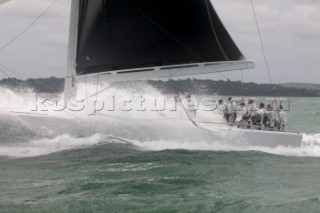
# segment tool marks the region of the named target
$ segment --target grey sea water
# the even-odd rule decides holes
[[[320,212],[320,116],[319,99],[309,98],[293,98],[291,102],[291,109],[288,116],[291,128],[303,133],[305,146],[298,148],[252,148],[234,147],[226,142],[225,136],[213,137],[197,130],[194,126],[183,121],[152,121],[138,122],[108,118],[104,121],[86,121],[74,119],[64,119],[48,116],[33,118],[29,116],[17,115],[8,112],[0,114],[0,212],[209,212]],[[22,97],[17,96],[14,101],[23,103]]]

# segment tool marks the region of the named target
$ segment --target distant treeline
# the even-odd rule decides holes
[[[5,79],[0,80],[0,86],[3,87],[11,89],[17,91],[22,90],[26,90],[30,89],[38,93],[61,93],[64,89],[64,80],[65,79],[61,78],[49,77],[51,78],[40,78],[34,79],[20,80],[15,78],[11,78]]]
[[[286,86],[266,84],[247,83],[243,83],[239,81],[218,81],[194,79],[186,79],[182,80],[176,80],[160,81],[149,80],[147,83],[163,93],[169,94],[182,93],[211,95],[217,93],[224,96],[273,96],[274,92],[278,96],[301,97],[320,97],[320,90],[318,89],[294,88]],[[64,87],[64,79],[52,77],[50,78],[43,78],[23,80],[19,80],[14,78],[4,79],[0,80],[0,86],[9,88],[15,90],[20,90],[31,89],[35,92],[42,93],[58,93],[63,91]],[[114,86],[120,86],[124,88],[126,87],[125,83],[118,83]],[[138,83],[139,87],[143,87],[143,82]]]
[[[164,93],[176,93],[176,91],[180,93],[200,94],[204,94],[211,95],[215,93],[225,96],[273,96],[275,93],[277,96],[300,97],[320,97],[320,90],[318,89],[292,88],[279,85],[264,84],[248,83],[243,83],[239,81],[229,81],[231,80],[223,81],[204,80],[196,79],[187,79],[183,80],[155,81],[149,81],[150,84],[156,88]]]

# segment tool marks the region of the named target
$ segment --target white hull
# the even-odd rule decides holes
[[[231,145],[235,145],[237,147],[246,147],[250,146],[263,147],[268,147],[273,148],[281,146],[282,147],[302,147],[302,142],[303,136],[297,133],[281,132],[272,131],[256,130],[240,129],[236,127],[232,127],[225,124],[221,124],[205,123],[197,122],[200,129],[207,131],[211,135],[214,141],[217,137],[215,136],[220,136],[219,138],[227,144]],[[34,129],[45,130],[44,134],[52,128],[62,132],[72,132],[74,125],[81,127],[82,120],[76,119],[68,114],[61,114],[61,116],[51,116],[43,114],[36,115],[24,114],[17,114],[18,117],[20,117],[21,121]],[[96,115],[91,122],[98,121],[99,125],[102,125],[104,121],[112,122],[109,117],[102,116]],[[131,119],[138,121],[141,119]],[[149,122],[147,121],[141,120],[141,122]],[[102,126],[98,127],[102,129]]]
[[[272,147],[272,148],[280,146],[285,147],[300,147],[302,144],[302,140],[303,136],[297,133],[281,132],[273,131],[257,130],[245,129],[241,129],[234,127],[224,125],[208,124],[200,124],[198,125],[214,133],[224,132],[225,136],[238,145],[258,146],[267,147]]]

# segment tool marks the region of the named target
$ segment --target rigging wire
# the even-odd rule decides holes
[[[16,71],[11,68],[9,68],[9,67],[2,64],[0,64],[0,68],[1,67],[7,71],[11,73],[12,73],[13,76],[18,77],[19,75],[19,77],[23,76]]]
[[[2,69],[2,73],[6,71],[10,73],[16,78],[18,78],[18,77],[27,79],[27,76],[24,75],[20,73],[16,70],[13,70],[15,69],[9,67],[2,64],[0,64],[0,67],[4,68]],[[58,91],[49,85],[48,85],[44,83],[40,80],[34,79],[38,84],[43,86],[47,88],[53,92],[55,93],[60,92]],[[27,80],[28,81],[25,81],[31,88],[32,86],[31,82]],[[11,77],[7,74],[5,75],[9,78]]]
[[[262,37],[261,31],[259,25],[259,23],[257,18],[256,9],[253,0],[250,0],[251,6],[253,13],[255,22],[259,37],[260,43],[261,46],[264,59],[264,60],[268,74],[269,80],[271,84],[271,85],[275,86],[273,88],[273,99],[274,99],[277,110],[278,117],[280,118],[280,116],[280,111],[277,109],[280,108],[281,104],[279,105],[277,100],[276,91],[276,86],[273,82],[272,78],[269,64],[267,58],[264,43]],[[296,132],[300,132],[294,129],[296,128],[291,127],[287,124],[288,127],[296,131]],[[282,123],[281,118],[280,121],[280,125],[282,125]]]
[[[250,0],[252,10],[254,17],[255,22],[259,37],[259,39],[265,63],[268,74],[269,80],[272,86],[273,85],[272,76],[271,78],[271,73],[267,58],[265,49],[264,44],[262,37],[261,31],[259,25],[259,23],[257,17],[255,6],[253,0]],[[278,105],[275,92],[276,92],[276,88],[274,85],[273,90],[273,94],[276,107],[278,110]],[[282,125],[282,122],[280,118],[280,112],[281,111],[277,110],[277,114],[280,121],[280,125]],[[280,106],[279,107],[280,109]]]
[[[44,16],[45,16],[48,11],[59,1],[57,0],[56,0],[52,2],[47,9],[38,16],[35,20],[19,33],[14,37],[2,46],[0,47],[0,51],[4,49],[10,45],[18,39],[25,33]],[[10,78],[10,74],[9,76],[5,71],[10,72],[14,77],[18,77],[19,75],[23,76],[22,74],[11,68],[2,64],[0,64],[0,66],[2,69],[0,68],[0,72],[2,73],[9,78]],[[44,86],[46,87],[53,92],[58,92],[53,88],[45,84],[40,81],[38,81],[39,84]],[[10,113],[21,114],[29,114],[31,113],[21,112],[13,112],[13,111]],[[19,85],[20,84],[16,79],[12,79]],[[77,117],[69,113],[65,112],[68,114],[74,117]],[[40,115],[44,115],[42,114],[35,113],[33,114]],[[30,83],[28,80],[27,83],[30,87]]]
[[[185,106],[183,105],[181,97],[178,89],[176,84],[174,82],[174,89],[177,97],[180,104],[187,116],[187,117],[193,125],[199,129],[208,133],[212,133],[212,131],[208,129],[198,125],[192,118]],[[164,29],[150,18],[144,14],[140,7],[140,12],[145,19],[146,19],[154,25],[159,28],[163,31],[169,36],[177,42],[184,47],[201,60],[203,60],[201,57],[196,54],[190,49],[185,45]],[[226,58],[228,58],[218,38],[213,24],[211,20],[211,26],[221,52],[225,57]],[[159,43],[153,35],[152,29],[149,27],[153,39],[156,43],[157,48],[159,48],[160,53],[164,60],[165,60],[165,58],[161,51]],[[174,76],[170,68],[169,70],[170,76],[173,81],[174,81]],[[210,14],[208,2],[206,1],[207,6],[209,14],[209,19],[212,19]],[[221,75],[226,78],[226,76],[219,72],[217,73],[221,74]],[[232,126],[231,126],[230,130],[234,127]]]
[[[191,49],[185,44],[178,39],[159,25],[159,24],[149,17],[143,12],[141,7],[139,7],[139,10],[144,19],[150,33],[156,45],[163,60],[165,60],[165,58],[163,54],[159,44],[156,39],[153,33],[151,28],[148,23],[150,23],[162,31],[166,34],[172,39],[184,48],[197,58],[203,61],[204,61],[201,56],[200,56]],[[208,16],[210,20],[210,26],[217,42],[220,51],[222,55],[225,60],[230,61],[224,49],[223,50],[223,46],[219,40],[218,36],[214,27],[214,24],[211,19],[212,19],[209,6],[208,1],[206,0],[206,3],[208,12]],[[181,103],[181,104],[189,119],[194,125],[200,128],[197,123],[191,118],[184,105]],[[176,84],[174,84],[175,90],[175,92],[180,101],[181,102],[181,97]],[[109,88],[107,88],[98,92],[98,89],[95,94],[94,94],[89,97],[92,97],[108,89]],[[212,68],[215,72],[219,74],[226,79],[228,79],[225,75]],[[169,70],[170,76],[173,81],[174,81],[174,75],[171,70]],[[126,1],[124,2],[128,3],[132,8],[134,6],[133,5]],[[200,129],[204,129],[208,132],[210,132],[210,130],[203,128]],[[89,98],[88,93],[86,99],[88,99]]]
[[[273,84],[272,77],[271,78],[271,73],[269,65],[267,58],[265,49],[264,44],[262,37],[261,31],[259,25],[259,23],[257,18],[256,11],[253,0],[250,0],[253,13],[255,22],[257,29],[259,37],[260,43],[261,46],[264,59],[264,60],[268,74],[269,80],[271,84]]]
[[[201,57],[186,45],[183,43],[178,39],[171,34],[160,26],[160,25],[150,18],[143,13],[141,14],[147,19],[154,25],[165,33],[174,40],[180,45],[190,52],[192,54],[201,60],[202,60]]]
[[[0,51],[4,49],[8,46],[14,42],[19,38],[26,32],[36,23],[53,7],[58,1],[59,0],[56,0],[50,4],[48,8],[43,12],[30,24],[20,32],[14,37],[6,43],[0,47]]]
[[[23,82],[21,82],[17,79],[14,77],[13,78],[7,73],[5,73],[7,72],[3,69],[4,68],[6,68],[2,66],[3,68],[2,69],[0,66],[0,72],[5,76],[12,81],[17,85],[20,85],[21,87],[22,83]],[[29,82],[27,82],[27,83],[30,87]],[[1,67],[1,64],[0,65]]]
[[[55,0],[52,4],[50,4],[48,8],[43,12],[30,24],[24,29],[20,32],[14,37],[2,46],[0,47],[0,51],[4,49],[14,42],[15,41],[31,28],[31,27],[45,15],[57,2],[59,0]],[[8,72],[12,73],[14,77],[17,77],[21,75],[16,71],[13,69],[6,66],[2,64],[0,64],[1,68],[2,67]],[[54,92],[58,92],[56,90],[51,87],[40,82],[40,84],[42,84]],[[5,71],[1,69],[1,72],[6,76],[9,78],[11,77],[7,74],[5,74]]]
[[[185,44],[180,41],[154,21],[144,13],[143,12],[140,6],[140,11],[144,18],[145,19],[146,19],[158,28],[164,32],[170,37],[177,42],[182,46],[187,49],[190,53],[194,55],[201,60],[204,61],[201,56],[200,56],[193,51]],[[220,41],[216,32],[212,19],[209,6],[208,0],[206,0],[206,5],[210,22],[210,26],[213,33],[218,44],[219,49],[226,61],[230,61],[230,60],[226,54],[225,50],[224,50],[223,46]],[[229,79],[223,73],[219,72],[218,72],[213,68],[211,69],[213,69],[220,75],[227,80]],[[157,42],[157,47],[159,50],[162,58],[164,59],[164,56],[160,48],[160,46],[157,41],[156,44]],[[147,23],[148,27],[148,29],[151,31],[152,37],[155,41],[156,41],[156,40],[152,31],[152,30]]]
[[[258,33],[260,43],[264,59],[264,60],[266,67],[270,83],[274,86],[273,89],[273,94],[276,106],[278,109],[278,105],[276,100],[276,96],[275,91],[276,93],[276,88],[272,80],[271,72],[270,69],[266,54],[266,53],[263,40],[262,38],[262,34],[260,29],[259,24],[257,17],[255,6],[253,0],[250,0],[252,10],[254,17],[255,22]],[[278,114],[279,116],[279,111]]]
[[[208,0],[205,0],[206,5],[208,14],[208,17],[210,21],[210,26],[214,36],[218,44],[219,49],[221,53],[226,61],[230,61],[230,60],[227,55],[223,47],[223,46],[220,41],[215,29],[211,14]]]
[[[89,106],[88,90],[87,81],[87,75],[84,76],[85,80],[85,95],[86,99],[85,97],[86,103],[86,105]],[[88,107],[86,109],[88,114],[89,114]]]
[[[241,96],[243,96],[244,91],[243,84],[243,80],[244,76],[242,68],[241,70]]]
[[[144,19],[150,33],[158,49],[160,54],[165,62],[165,58],[163,54],[159,44],[156,39],[148,23],[150,23],[162,31],[184,48],[197,58],[203,61],[202,57],[200,56],[191,49],[186,45],[170,33],[149,17],[143,12],[141,7],[138,5],[140,13]],[[210,12],[210,9],[207,0],[206,0],[207,10],[208,10],[208,14],[210,21],[210,26],[217,42],[218,44],[219,49],[225,60],[230,61],[227,56],[220,41],[219,40],[213,23],[211,19],[212,19]],[[181,103],[181,104],[190,121],[197,127],[199,127],[197,123],[193,120],[187,111],[184,105]],[[176,84],[174,84],[175,90],[176,95],[179,99],[181,101],[181,97]],[[109,88],[107,88],[98,92],[97,90],[95,94],[91,95],[91,97],[96,95],[108,89]],[[174,75],[171,70],[169,70],[170,76],[173,81],[174,81]],[[213,69],[219,74],[226,79],[228,79],[225,75],[220,72],[218,72],[213,68],[211,69]],[[127,2],[132,8],[134,6]],[[88,94],[86,98],[87,100],[88,98]],[[206,131],[211,131],[207,129],[206,129]]]
[[[99,86],[100,76],[98,72],[97,77],[96,86],[96,90],[95,94],[96,93],[95,97],[96,101],[96,105],[98,101],[98,96]]]
[[[50,4],[48,8],[43,12],[30,24],[15,36],[10,40],[2,46],[0,47],[0,51],[4,49],[14,42],[19,38],[25,33],[35,24],[58,2],[58,0],[56,0]],[[13,73],[11,74],[15,77],[23,76],[23,75],[11,68],[2,64],[0,64],[0,66],[8,72]],[[39,81],[38,81],[39,83],[46,87],[53,92],[57,92],[56,90],[49,86]],[[4,74],[5,71],[3,70],[0,71]],[[10,76],[6,74],[4,75],[10,78]],[[30,82],[27,81],[27,82],[30,87]]]
[[[186,114],[191,123],[197,127],[199,127],[199,126],[192,118],[186,109],[182,102],[182,100],[176,84],[174,83],[173,83],[176,95],[178,97],[178,101]],[[170,76],[171,74],[171,78],[174,82],[174,76],[172,74],[171,70],[169,70]]]
[[[5,71],[0,68],[0,72],[9,79],[10,77]]]
[[[153,32],[148,23],[148,21],[155,25],[164,31],[172,38],[175,40],[181,45],[182,44],[169,33],[162,28],[162,27],[155,23],[148,17],[144,14],[142,8],[138,4],[140,12],[143,17],[148,28],[150,32],[151,36],[154,41],[163,60],[166,61],[166,59],[160,47],[160,45],[156,38],[155,37]],[[181,100],[182,100],[179,91],[178,93],[178,89],[175,83],[173,83],[176,95],[178,99],[178,101],[186,114],[191,123],[197,127],[198,127],[198,124],[192,119],[190,115],[187,111]],[[183,45],[184,47],[197,57],[199,57],[201,60],[201,57],[199,56],[187,47],[184,46],[186,45]],[[170,69],[169,68],[169,72],[172,80],[174,81],[174,78],[172,73]],[[176,105],[176,100],[175,103]]]
[[[150,22],[155,26],[165,33],[180,45],[190,52],[192,54],[197,58],[201,60],[201,61],[205,61],[205,60],[191,49],[189,47],[174,36],[163,28],[157,23],[145,14],[142,12],[141,12],[144,18],[148,20]],[[230,61],[224,50],[223,46],[220,41],[215,30],[211,17],[210,10],[208,14],[211,21],[211,28],[215,36],[219,49],[226,61]],[[223,73],[219,72],[217,72],[214,68],[210,67],[212,69],[217,73],[227,80],[228,78]],[[208,11],[209,9],[209,4],[208,6]]]

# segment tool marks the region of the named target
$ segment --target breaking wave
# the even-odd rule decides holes
[[[52,153],[75,149],[82,149],[107,143],[121,143],[125,142],[130,144],[137,149],[144,151],[158,151],[170,149],[200,150],[209,151],[255,151],[286,156],[309,157],[320,157],[320,134],[303,134],[303,145],[298,148],[282,147],[270,148],[245,145],[237,142],[238,138],[230,142],[229,135],[222,132],[215,134],[205,133],[194,126],[185,117],[181,119],[164,115],[160,112],[143,114],[143,119],[141,120],[142,115],[137,112],[131,113],[129,117],[117,114],[104,117],[83,115],[61,117],[61,114],[53,114],[43,117],[18,115],[10,113],[12,108],[30,105],[34,101],[33,96],[16,93],[4,88],[0,88],[0,97],[2,101],[0,105],[1,109],[5,109],[0,112],[0,156],[18,158],[33,157],[51,154]],[[122,96],[126,95],[126,91],[122,90],[120,92]],[[161,96],[157,91],[153,91],[153,95]],[[140,117],[140,121],[135,119]],[[114,90],[111,92],[118,92]]]
[[[77,149],[89,147],[103,142],[103,136],[97,134],[90,137],[78,138],[72,137],[68,135],[62,135],[52,139],[47,138],[31,141],[27,143],[17,143],[2,145],[0,147],[0,156],[16,158],[21,158],[34,157],[51,154],[52,153],[59,152],[67,150]]]
[[[311,135],[303,134],[303,142],[301,147],[291,148],[293,147],[285,147],[279,146],[274,148],[254,146],[234,144],[230,143],[226,143],[226,140],[216,141],[195,141],[191,142],[179,141],[169,141],[165,140],[144,142],[138,141],[132,141],[132,144],[145,150],[160,151],[162,150],[173,149],[198,150],[203,151],[255,151],[284,156],[309,157],[320,157],[320,134]]]

